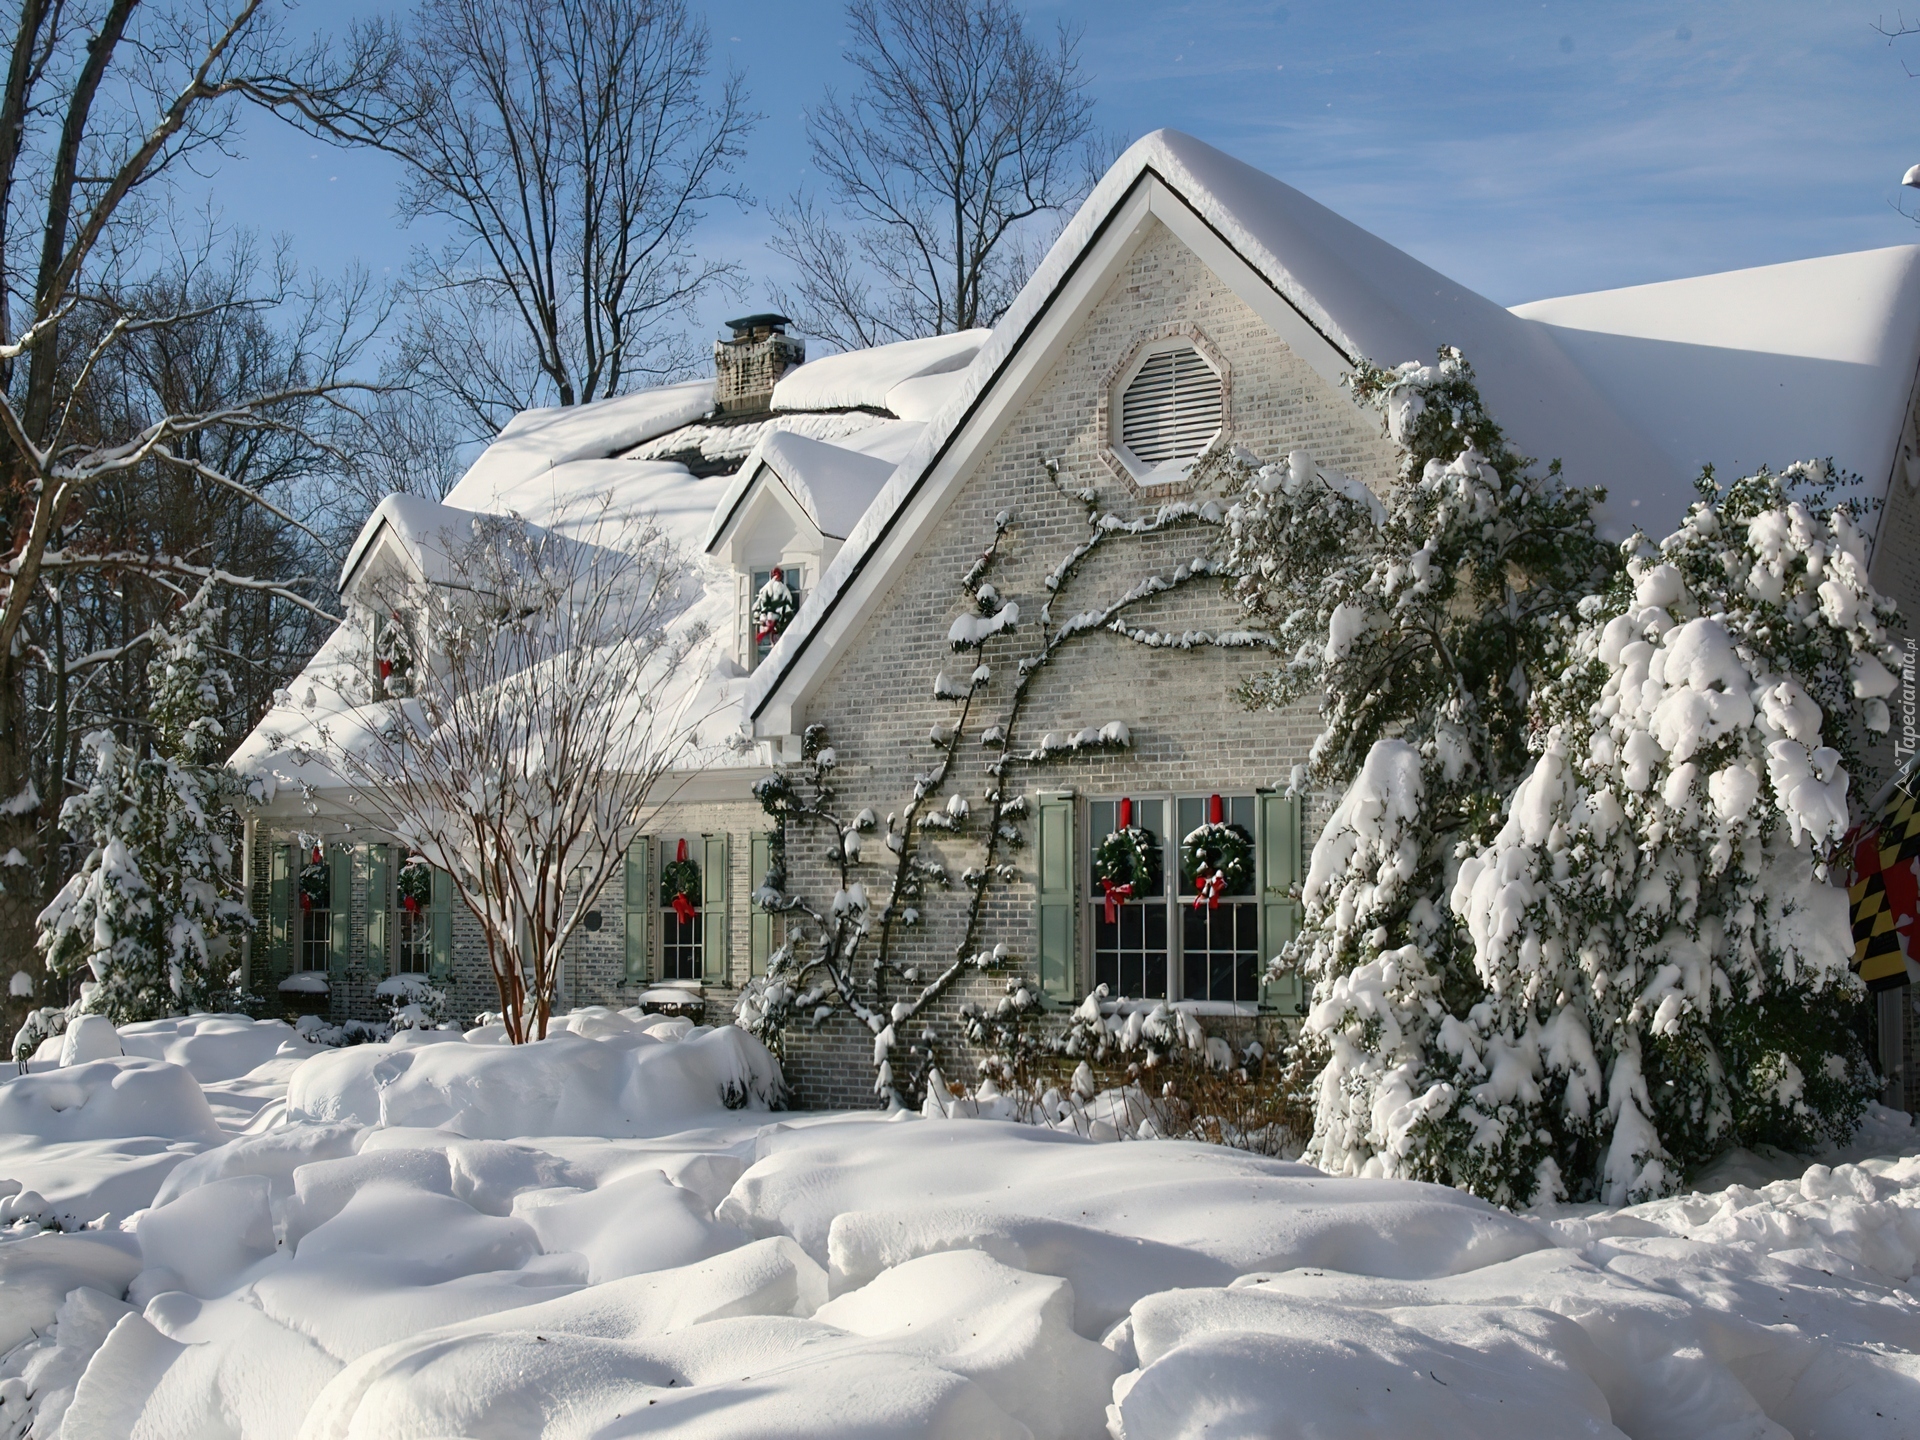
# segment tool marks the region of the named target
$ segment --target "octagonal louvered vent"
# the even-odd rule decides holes
[[[1146,358],[1122,394],[1120,441],[1138,462],[1151,467],[1198,456],[1222,425],[1222,379],[1194,347],[1163,350]]]

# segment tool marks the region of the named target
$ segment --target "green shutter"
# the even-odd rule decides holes
[[[703,920],[703,980],[709,984],[725,984],[729,982],[728,835],[723,834],[704,836],[704,849],[702,910]]]
[[[334,844],[329,851],[329,972],[343,972],[349,961],[351,908],[353,892],[354,847]]]
[[[1073,801],[1066,795],[1038,797],[1038,843],[1036,848],[1037,940],[1036,962],[1042,994],[1052,1001],[1070,1001],[1078,995],[1078,967],[1074,939],[1074,828]]]
[[[367,849],[366,885],[367,907],[367,946],[366,969],[374,977],[384,977],[388,972],[393,929],[391,917],[393,898],[390,847],[385,844],[372,844]]]
[[[291,916],[293,901],[293,847],[286,843],[269,846],[267,980],[275,985],[290,972],[292,964]]]
[[[430,873],[431,952],[429,961],[431,974],[436,978],[445,979],[450,977],[452,968],[451,943],[453,884],[450,874],[434,867]]]
[[[625,981],[634,984],[644,984],[648,977],[648,943],[651,895],[648,860],[652,847],[651,839],[643,836],[634,838],[627,849],[624,880],[625,927],[624,932],[625,960]]]
[[[765,975],[773,948],[774,916],[760,907],[752,898],[763,884],[772,864],[773,835],[767,831],[752,834],[750,842],[749,904],[750,924],[750,975]]]
[[[1266,791],[1259,795],[1257,851],[1261,883],[1261,957],[1263,966],[1297,934],[1301,907],[1293,892],[1303,877],[1300,797]],[[1262,986],[1262,1006],[1293,1016],[1303,993],[1299,975],[1294,973]]]

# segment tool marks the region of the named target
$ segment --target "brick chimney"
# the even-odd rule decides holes
[[[722,414],[746,414],[770,410],[774,386],[785,372],[805,362],[804,341],[786,334],[787,317],[775,314],[757,314],[724,322],[733,332],[732,340],[714,342],[716,410]]]

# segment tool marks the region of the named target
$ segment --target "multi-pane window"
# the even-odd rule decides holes
[[[1257,856],[1247,855],[1243,882],[1201,889],[1181,865],[1182,841],[1209,820],[1210,796],[1186,796],[1173,799],[1092,800],[1087,804],[1086,907],[1092,943],[1093,983],[1107,985],[1109,997],[1258,1003],[1261,969]],[[1152,837],[1157,886],[1120,895],[1110,880],[1101,880],[1095,860],[1103,841],[1120,829],[1122,804],[1129,808],[1132,825]],[[1255,833],[1255,796],[1220,796],[1221,823],[1238,827],[1250,843]]]
[[[703,879],[698,868],[703,849],[699,837],[676,837],[659,841],[660,896],[657,917],[660,938],[658,979],[666,980],[700,980],[703,973],[704,945],[702,905]]]
[[[762,621],[756,614],[759,599],[772,579],[775,567],[780,570],[783,583],[791,594],[796,611],[804,596],[804,569],[798,565],[784,564],[780,566],[752,570],[751,575],[751,593],[749,599],[748,642],[749,668],[755,668],[777,641],[778,633]]]
[[[395,965],[398,973],[424,975],[429,974],[432,946],[432,916],[424,909],[416,913],[402,909],[399,918]]]
[[[305,971],[325,971],[329,968],[331,939],[331,867],[321,849],[316,846],[308,855],[298,878],[299,926],[298,953],[298,969]]]
[[[407,854],[400,865],[395,879],[396,913],[397,921],[394,957],[395,973],[426,975],[430,970],[433,942],[433,894],[432,871],[423,858],[416,854]]]
[[[1163,998],[1168,994],[1169,935],[1164,858],[1165,845],[1164,802],[1151,799],[1130,801],[1132,827],[1148,832],[1158,852],[1160,891],[1120,895],[1115,887],[1094,881],[1087,890],[1091,902],[1095,984],[1106,984],[1110,997]],[[1120,800],[1095,800],[1089,804],[1090,856],[1097,853],[1102,842],[1121,828]]]
[[[1182,999],[1251,1002],[1258,1001],[1259,949],[1259,899],[1255,879],[1257,871],[1249,858],[1244,881],[1220,886],[1216,893],[1203,893],[1184,865],[1179,865],[1177,897],[1181,916]],[[1234,828],[1250,843],[1255,831],[1255,796],[1221,797],[1221,823]],[[1208,797],[1181,797],[1176,803],[1176,843],[1180,844],[1210,820]]]

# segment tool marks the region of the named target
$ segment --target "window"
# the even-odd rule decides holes
[[[1179,874],[1177,894],[1181,917],[1182,999],[1256,1003],[1260,970],[1259,903],[1255,881],[1257,870],[1250,853],[1243,880],[1221,886],[1217,893],[1203,895],[1190,875]],[[1221,797],[1221,823],[1238,830],[1248,843],[1249,853],[1255,830],[1255,796]],[[1210,797],[1181,797],[1176,806],[1178,843],[1184,848],[1185,839],[1210,821]]]
[[[433,949],[433,914],[432,873],[424,858],[410,853],[400,869],[397,886],[399,900],[395,968],[397,973],[426,975],[430,972]]]
[[[771,649],[787,623],[768,613],[761,600],[777,571],[792,598],[792,610],[787,612],[788,620],[804,598],[804,569],[797,565],[782,565],[751,571],[747,640],[748,669],[755,668]]]
[[[703,880],[698,859],[703,850],[700,836],[662,839],[659,854],[660,891],[657,918],[660,938],[658,979],[664,980],[701,980],[704,967],[703,900]]]
[[[312,849],[300,871],[298,885],[300,918],[298,935],[297,968],[303,971],[326,971],[329,967],[332,934],[331,921],[331,892],[332,868],[320,846]]]
[[[1193,346],[1181,346],[1150,353],[1127,384],[1120,403],[1120,442],[1142,466],[1149,468],[1198,456],[1218,432],[1222,424],[1223,392],[1221,377]]]
[[[412,643],[408,629],[397,612],[382,616],[376,614],[374,624],[374,674],[376,698],[383,696],[403,697],[411,693],[410,677],[413,664]]]
[[[1220,823],[1239,830],[1250,853],[1235,880],[1203,893],[1192,876],[1182,874],[1182,841],[1210,820],[1212,796],[1089,801],[1085,911],[1092,942],[1092,984],[1106,984],[1110,997],[1258,1003],[1262,971],[1259,869],[1253,850],[1257,796],[1220,796]],[[1133,827],[1150,836],[1149,863],[1135,868],[1136,882],[1128,894],[1101,877],[1096,860],[1103,842],[1122,828],[1124,810]]]
[[[1157,889],[1134,883],[1132,894],[1118,894],[1118,889],[1095,880],[1089,885],[1094,955],[1094,984],[1106,984],[1110,997],[1165,998],[1168,992],[1169,933],[1165,884],[1165,831],[1162,800],[1153,799],[1132,801],[1096,800],[1089,805],[1090,858],[1098,854],[1103,841],[1123,828],[1123,819],[1149,834],[1154,849],[1152,878],[1160,883]]]

